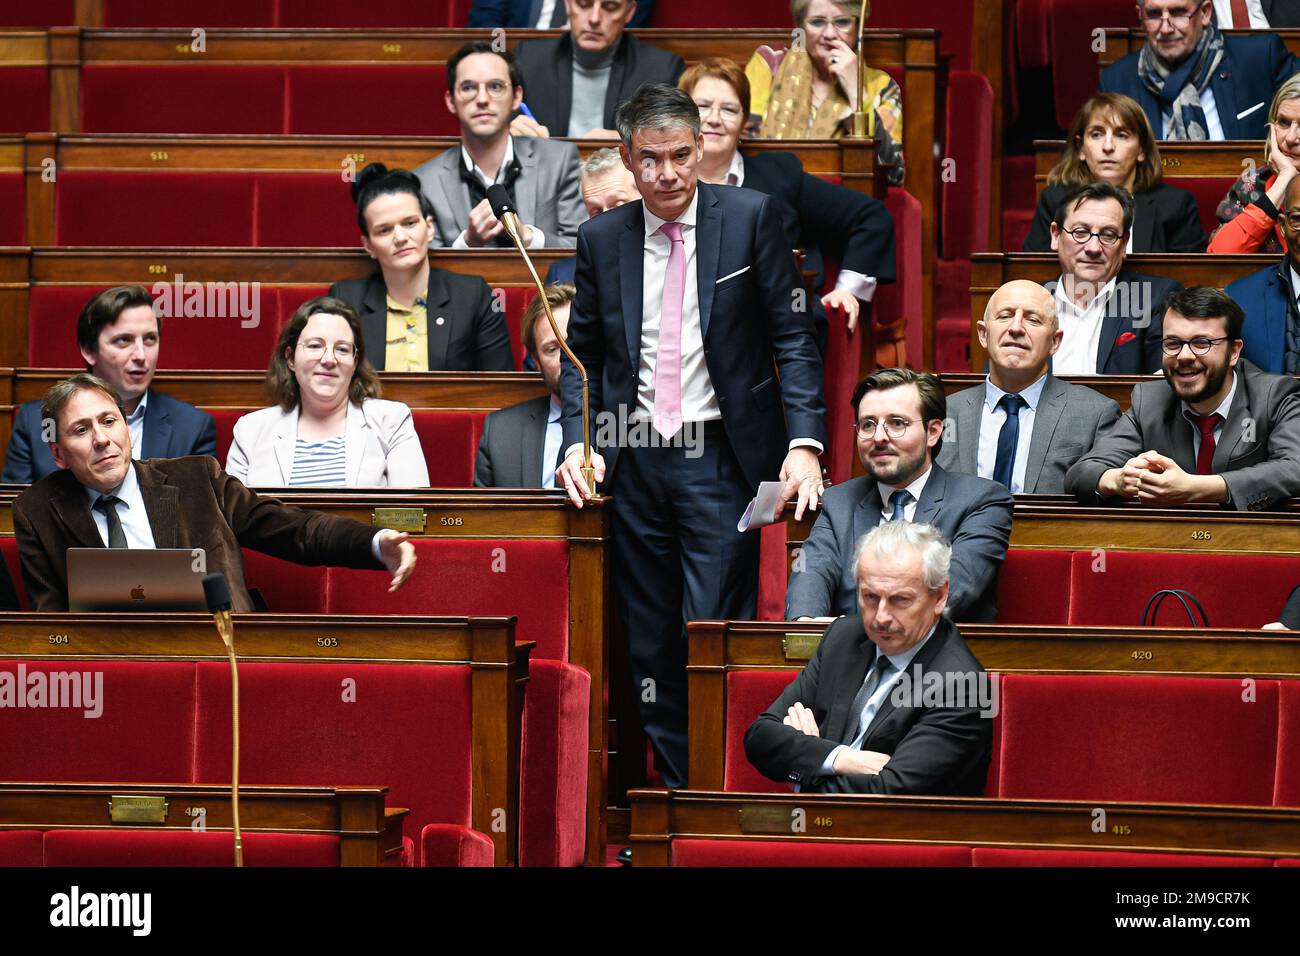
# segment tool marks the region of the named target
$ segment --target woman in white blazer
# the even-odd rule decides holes
[[[400,402],[381,400],[379,378],[365,356],[365,343],[357,315],[349,305],[335,298],[319,297],[302,304],[283,328],[267,371],[266,390],[274,405],[239,418],[226,464],[226,472],[253,487],[429,487],[428,472],[409,407]]]

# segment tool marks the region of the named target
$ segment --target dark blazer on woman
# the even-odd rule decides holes
[[[1134,194],[1135,208],[1133,231],[1133,253],[1184,253],[1205,252],[1208,240],[1201,223],[1195,198],[1189,191],[1163,182],[1154,190]],[[1031,228],[1022,248],[1027,252],[1051,252],[1050,227],[1057,207],[1071,189],[1063,185],[1047,186],[1040,195]]]
[[[428,366],[430,371],[513,371],[514,365],[509,337],[502,312],[494,310],[492,293],[484,278],[459,274],[431,267],[427,297],[428,329]],[[345,301],[357,311],[362,326],[367,357],[376,371],[386,369],[387,293],[382,273],[377,271],[368,277],[341,281],[331,286],[329,295]]]

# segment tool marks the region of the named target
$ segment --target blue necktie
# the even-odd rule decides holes
[[[996,406],[1006,411],[1006,418],[999,433],[995,463],[992,479],[1003,484],[1010,490],[1012,484],[1019,434],[1019,415],[1022,407],[1027,407],[1027,402],[1018,394],[1007,393],[999,401]]]
[[[901,520],[905,518],[905,508],[912,498],[911,494],[906,490],[897,490],[890,497],[890,501],[893,507],[893,510],[889,520]]]

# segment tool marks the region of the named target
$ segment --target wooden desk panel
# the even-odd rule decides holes
[[[78,829],[148,831],[191,830],[195,819],[186,812],[192,808],[203,808],[206,832],[234,832],[229,788],[202,784],[4,783],[0,785],[0,831],[22,829]],[[402,828],[407,809],[385,809],[386,787],[283,787],[259,785],[240,785],[241,832],[330,835],[339,837],[340,866],[399,866],[402,849]],[[109,815],[109,798],[116,796],[159,796],[167,799],[165,822],[155,825],[113,823]]]
[[[944,844],[1009,848],[1173,852],[1237,856],[1300,857],[1300,810],[1168,804],[1104,803],[1106,827],[1094,832],[1096,802],[943,797],[847,796],[812,794],[728,794],[697,789],[681,791],[641,790],[632,792],[631,839],[635,866],[669,866],[672,839],[795,840],[812,843]],[[791,832],[795,809],[803,809],[804,832]]]

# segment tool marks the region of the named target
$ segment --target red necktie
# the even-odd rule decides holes
[[[1212,474],[1212,463],[1216,448],[1216,442],[1214,436],[1214,429],[1223,417],[1216,413],[1208,415],[1189,414],[1189,416],[1200,432],[1201,442],[1197,456],[1196,467],[1197,474],[1202,475]]]
[[[1246,5],[1245,0],[1231,0],[1232,29],[1236,29],[1243,30],[1250,29],[1250,20]]]

